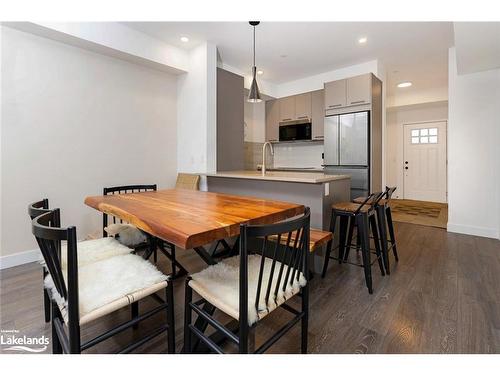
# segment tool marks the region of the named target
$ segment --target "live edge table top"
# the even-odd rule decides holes
[[[304,213],[304,205],[272,200],[226,194],[179,189],[171,189],[148,192],[87,197],[84,202],[90,207],[128,222],[148,233],[185,249],[206,245],[217,240],[238,235],[240,231],[239,225],[244,223],[255,224],[267,224],[276,222]]]

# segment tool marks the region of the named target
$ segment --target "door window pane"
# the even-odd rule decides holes
[[[438,142],[438,128],[420,128],[422,129],[417,129],[411,130],[411,144],[437,144]]]

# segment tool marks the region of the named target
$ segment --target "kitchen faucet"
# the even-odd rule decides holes
[[[266,146],[269,145],[270,149],[271,155],[274,155],[274,152],[272,144],[270,142],[266,142],[263,144],[262,155],[262,166],[261,170],[262,172],[262,176],[265,176],[266,170]]]

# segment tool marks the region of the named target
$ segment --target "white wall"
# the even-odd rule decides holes
[[[498,113],[500,102],[500,69],[461,75],[457,75],[456,55],[454,47],[449,49],[449,114],[448,137],[448,160],[449,218],[448,231],[499,238],[500,227],[500,120]]]
[[[398,94],[387,97],[387,107],[396,107],[434,102],[447,101],[448,99],[448,86],[443,86],[441,87],[436,87],[428,89],[423,89],[419,90],[414,88],[413,87],[409,90],[400,89],[397,93]]]
[[[423,122],[448,119],[448,101],[439,102],[389,108],[387,112],[387,120],[385,148],[386,152],[386,185],[391,186],[398,186],[395,194],[395,198],[404,198],[404,193],[403,175],[404,150],[403,125],[411,123]]]
[[[41,23],[25,22],[7,22],[7,26],[37,35],[96,52],[172,73],[177,75],[188,70],[188,53],[183,50],[117,22],[45,22]]]
[[[156,183],[163,188],[174,186],[176,174],[176,77],[169,74],[98,54],[2,26],[2,56],[1,172],[2,184],[1,207],[2,225],[1,256],[22,252],[36,248],[27,214],[28,203],[47,197],[52,207],[61,207],[63,225],[76,225],[79,238],[100,232],[102,217],[98,212],[84,205],[84,196],[101,194],[103,186],[137,183]],[[2,258],[2,266],[14,261],[12,257]]]
[[[207,172],[216,170],[216,85],[217,53],[215,45],[206,43],[193,49],[189,54],[189,72],[178,77],[177,90],[177,121],[178,125],[177,138],[177,143],[183,147],[177,148],[178,172]]]

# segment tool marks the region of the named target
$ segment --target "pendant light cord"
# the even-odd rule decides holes
[[[253,65],[255,68],[255,26],[253,26]]]

